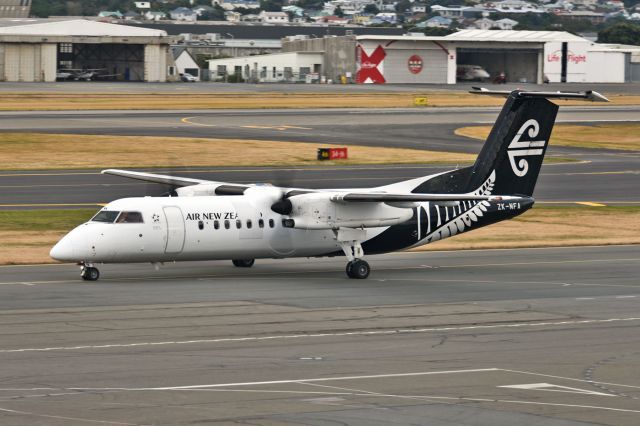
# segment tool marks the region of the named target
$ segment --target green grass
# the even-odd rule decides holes
[[[0,231],[46,231],[69,230],[80,224],[85,222],[95,214],[98,208],[94,209],[76,209],[54,210],[18,210],[0,211]]]

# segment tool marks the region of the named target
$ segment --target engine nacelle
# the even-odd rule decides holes
[[[342,227],[350,228],[392,226],[408,221],[413,215],[412,208],[403,208],[390,206],[384,203],[376,202],[348,202],[344,203],[331,201],[332,193],[313,193],[294,196],[289,198],[292,208],[289,216],[291,220],[286,222],[288,226],[301,229],[317,230],[324,229],[334,229]]]

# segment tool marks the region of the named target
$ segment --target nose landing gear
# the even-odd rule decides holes
[[[252,267],[255,262],[255,259],[236,259],[232,260],[233,265],[237,267],[246,268]]]
[[[83,280],[88,281],[96,281],[99,279],[100,275],[99,270],[91,265],[92,264],[82,264],[81,269],[81,273],[80,275]]]

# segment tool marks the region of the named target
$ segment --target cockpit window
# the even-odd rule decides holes
[[[107,223],[113,223],[118,216],[120,212],[118,211],[110,211],[104,210],[99,212],[90,220],[93,221]]]
[[[118,217],[116,221],[116,223],[143,223],[143,218],[141,213],[139,212],[128,212],[126,211],[121,213]]]

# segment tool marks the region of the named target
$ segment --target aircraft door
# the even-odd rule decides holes
[[[181,253],[183,249],[185,240],[185,227],[184,218],[181,209],[175,206],[163,207],[167,224],[167,238],[165,250],[167,254]]]

